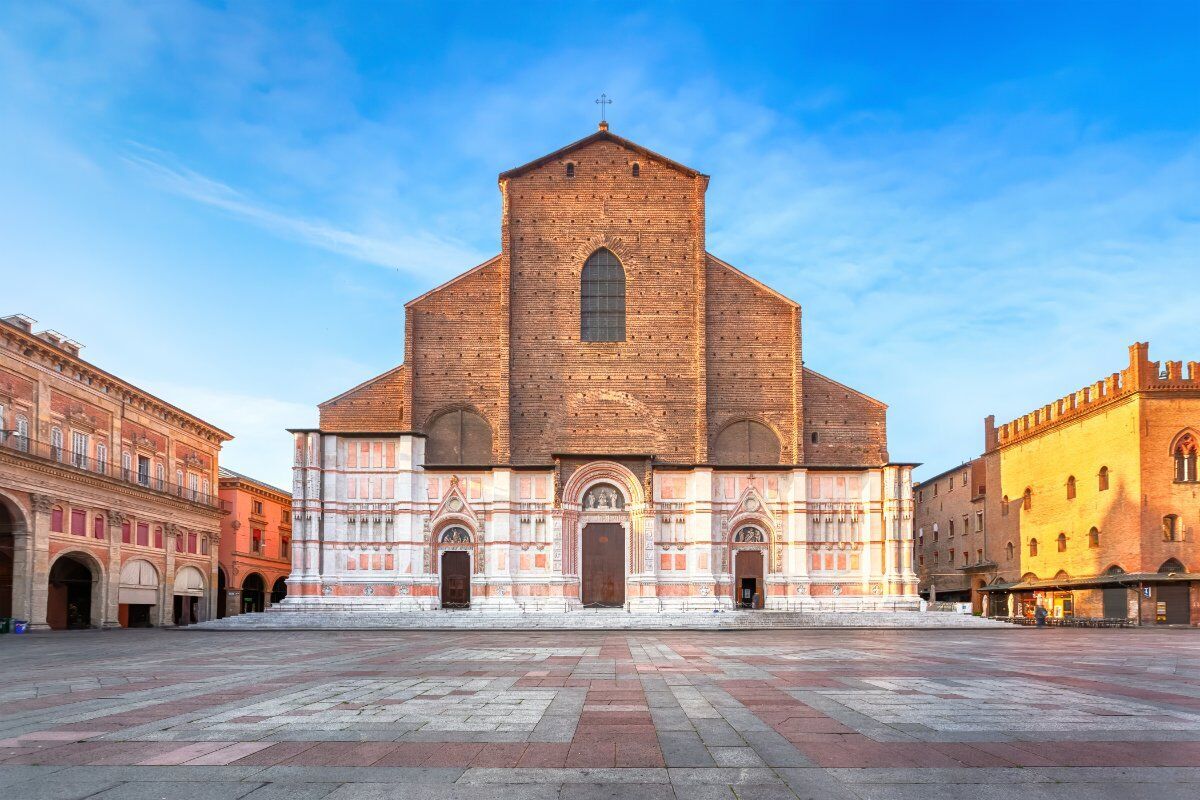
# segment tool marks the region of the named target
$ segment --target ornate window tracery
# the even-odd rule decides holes
[[[1200,453],[1200,445],[1191,433],[1185,433],[1177,442],[1173,452],[1175,467],[1175,481],[1180,482],[1195,482],[1200,481],[1198,474],[1198,453]]]

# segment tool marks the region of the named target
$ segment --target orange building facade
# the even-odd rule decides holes
[[[1200,441],[1200,362],[1151,362],[1148,343],[1132,344],[1127,368],[998,427],[991,416],[985,421],[985,453],[971,464],[969,486],[957,487],[966,466],[918,485],[916,555],[922,592],[952,590],[990,616],[1030,618],[1039,604],[1056,619],[1112,620],[1130,624],[1200,624],[1200,477],[1196,474]],[[968,519],[968,530],[949,541],[946,526],[951,519]],[[949,507],[946,480],[956,480],[957,500]],[[953,565],[946,558],[949,546],[957,550]]]
[[[217,616],[222,617],[242,613],[261,611],[286,597],[286,580],[291,570],[291,495],[286,491],[222,467],[219,480],[219,496],[230,512],[222,521],[222,533],[219,552]]]
[[[219,449],[229,434],[81,359],[80,345],[52,331],[34,332],[32,319],[18,315],[0,319],[0,616],[27,621],[31,628],[135,627],[181,625],[210,618],[216,605],[217,553],[223,509],[216,494]]]

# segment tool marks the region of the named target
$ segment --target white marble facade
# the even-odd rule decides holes
[[[913,571],[911,467],[903,464],[849,471],[766,466],[757,471],[705,467],[685,468],[655,467],[644,482],[615,461],[598,460],[577,467],[556,487],[557,468],[423,469],[424,436],[405,434],[386,437],[337,435],[310,430],[295,432],[293,567],[286,605],[309,607],[373,606],[392,610],[440,608],[446,552],[466,552],[469,565],[469,608],[483,610],[564,611],[581,607],[581,576],[587,568],[581,542],[583,529],[592,523],[617,523],[622,533],[625,557],[624,606],[632,611],[731,609],[748,559],[757,557],[763,576],[758,586],[765,609],[915,608],[916,578]]]

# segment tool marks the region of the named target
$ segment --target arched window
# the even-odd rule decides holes
[[[1089,548],[1098,548],[1100,545],[1100,532],[1096,527],[1092,527],[1089,531],[1088,538],[1088,544]]]
[[[1163,574],[1186,572],[1184,565],[1177,559],[1171,558],[1162,564],[1157,571],[1158,573]]]
[[[1067,538],[1065,534],[1061,532],[1057,537],[1057,546],[1058,552],[1065,552],[1067,548]]]
[[[1178,516],[1173,514],[1164,516],[1162,520],[1163,541],[1177,541],[1178,533]]]
[[[1112,576],[1125,574],[1125,570],[1118,565],[1112,565],[1106,570],[1104,574]]]
[[[1014,558],[1015,552],[1015,548],[1013,542],[1006,543],[1006,559],[1010,561]]]
[[[1036,557],[1038,552],[1038,543],[1036,538],[1034,538],[1029,540],[1029,555],[1032,557]]]
[[[176,482],[178,489],[182,490],[184,483],[184,472],[177,469],[176,474]]]
[[[1068,477],[1066,488],[1066,496],[1068,500],[1075,499],[1076,495],[1076,480],[1073,475]]]
[[[1030,511],[1032,507],[1032,489],[1027,487],[1024,492],[1023,497],[1023,511]]]
[[[632,177],[636,178],[640,177],[640,165],[635,162],[632,165],[631,173],[632,171]]]
[[[1197,482],[1200,478],[1198,474],[1198,452],[1200,448],[1195,437],[1190,432],[1184,434],[1177,442],[1173,452],[1175,464],[1175,480],[1179,482]]]
[[[1009,498],[1007,495],[1003,495],[1001,502],[1001,516],[1007,516],[1009,512]]]
[[[429,464],[453,464],[486,465],[492,463],[492,428],[480,414],[464,409],[454,409],[441,414],[433,419],[427,429],[427,436],[425,462]]]
[[[1098,476],[1098,487],[1099,491],[1106,491],[1109,487],[1109,471],[1107,466],[1102,466],[1099,471]]]
[[[586,261],[581,273],[580,316],[581,340],[595,342],[616,342],[625,340],[626,307],[625,292],[625,272],[620,262],[612,252],[605,248],[600,248],[590,255]]]
[[[565,167],[565,174],[567,178],[575,178],[575,163],[568,162]]]
[[[762,423],[751,420],[742,420],[730,424],[723,428],[717,437],[713,454],[716,464],[733,465],[747,465],[776,464],[780,463],[780,441],[772,429]]]

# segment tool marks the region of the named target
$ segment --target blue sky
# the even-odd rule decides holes
[[[288,427],[315,423],[315,404],[401,361],[403,302],[497,252],[499,233],[497,174],[594,131],[598,93],[610,94],[612,130],[713,176],[708,195],[708,249],[803,304],[806,364],[887,402],[892,458],[924,462],[927,476],[980,452],[985,414],[1005,421],[1123,367],[1128,343],[1149,339],[1153,358],[1200,359],[1196,290],[1200,259],[1200,3],[911,3],[663,4],[127,3],[0,3],[0,271],[6,287],[0,313],[22,312],[85,343],[88,359],[237,434],[222,456],[229,467],[287,486],[290,478]]]

